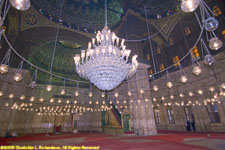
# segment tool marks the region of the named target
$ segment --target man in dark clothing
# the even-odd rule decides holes
[[[193,120],[191,123],[193,131],[196,132],[195,123]]]
[[[186,129],[189,133],[191,130],[191,124],[189,120],[187,120],[186,125]]]

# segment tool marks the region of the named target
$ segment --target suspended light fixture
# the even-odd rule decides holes
[[[221,48],[222,46],[222,41],[217,38],[218,37],[214,37],[212,38],[211,38],[209,42],[210,42],[209,45],[210,49],[215,50],[217,50]]]
[[[63,79],[63,88],[60,93],[62,94],[60,95],[65,95],[66,92],[65,87],[65,79]]]
[[[114,96],[115,96],[116,98],[120,95],[116,92]]]
[[[210,32],[214,31],[218,28],[219,24],[219,23],[214,17],[210,17],[206,19],[204,23],[205,25],[205,29]]]
[[[20,10],[24,11],[29,9],[31,4],[30,5],[30,0],[10,0],[11,5],[15,8],[19,10]]]
[[[23,96],[22,94],[20,97],[21,100],[24,100],[25,98],[24,94]]]
[[[198,76],[202,71],[200,67],[201,66],[194,66],[193,71],[192,70],[193,74],[194,74]]]
[[[209,51],[208,48],[205,43],[203,39],[202,38],[200,42],[201,44],[201,49],[205,51],[206,53],[206,55],[204,57],[204,64],[211,66],[215,61],[213,57]]]
[[[12,98],[10,99],[14,98],[14,94],[12,92],[9,96],[9,98]]]
[[[198,90],[198,94],[201,95],[203,94],[203,91],[202,90]]]
[[[33,75],[31,80],[30,85],[31,88],[35,88],[36,87],[36,83],[37,73],[37,69],[36,69]]]
[[[193,92],[190,92],[188,93],[191,98],[194,94],[193,93]]]
[[[52,89],[52,85],[47,85],[46,87],[46,91],[50,92]]]
[[[185,12],[192,12],[197,8],[199,4],[199,0],[182,0],[181,7],[181,9]]]
[[[183,95],[185,94],[181,93],[178,95],[182,98],[185,96]]]
[[[222,83],[221,86],[221,88],[225,89],[225,83]]]
[[[144,90],[142,89],[140,89],[140,94],[144,94]]]
[[[154,84],[153,89],[155,92],[158,91],[158,87],[159,86],[155,85]]]
[[[167,82],[167,87],[170,88],[174,87],[173,86],[173,83],[170,81]]]
[[[211,86],[210,88],[209,86],[209,91],[212,92],[216,91],[215,90],[215,88]]]
[[[14,78],[13,76],[14,81],[19,82],[22,80],[22,76],[21,73],[15,73]]]
[[[174,96],[172,95],[169,96],[171,97],[169,98],[174,99]]]
[[[103,99],[105,97],[105,93],[102,93],[101,96]]]
[[[8,73],[8,69],[11,52],[11,48],[10,50],[9,48],[3,59],[0,66],[0,72],[1,74],[5,74]]]
[[[78,53],[74,58],[77,73],[83,78],[87,79],[101,90],[111,90],[118,86],[121,82],[133,76],[136,71],[138,66],[137,55],[134,55],[132,59],[132,63],[128,63],[128,59],[132,50],[126,49],[125,40],[120,40],[115,34],[115,33],[110,31],[107,26],[107,4],[105,0],[105,26],[102,31],[97,33],[96,38],[91,39],[93,41],[88,43],[88,47],[87,51],[83,50],[81,52],[81,57]]]
[[[61,95],[65,95],[66,92],[65,89],[62,89],[60,93]]]
[[[188,79],[187,78],[185,75],[183,75],[180,77],[180,81],[183,83],[186,83]]]
[[[89,96],[90,98],[94,95],[93,94],[92,92],[89,92]]]
[[[127,95],[130,96],[132,95],[130,91],[128,91]]]

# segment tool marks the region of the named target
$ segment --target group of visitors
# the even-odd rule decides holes
[[[16,137],[18,136],[16,132],[17,131],[12,132],[11,129],[7,131],[5,135],[5,138]]]

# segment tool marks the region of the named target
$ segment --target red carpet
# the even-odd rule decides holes
[[[20,145],[26,143],[26,145],[32,144],[32,142],[36,142],[36,144],[41,145],[47,142],[46,146],[65,146],[63,145],[72,146],[100,146],[101,150],[107,149],[108,150],[146,150],[146,149],[159,150],[205,150],[210,148],[193,145],[188,145],[184,143],[184,139],[193,138],[201,138],[208,139],[208,133],[190,133],[182,132],[184,133],[172,132],[159,132],[163,135],[145,136],[134,136],[130,137],[114,136],[108,135],[101,133],[96,133],[92,134],[86,133],[78,133],[74,134],[70,133],[64,133],[59,135],[55,135],[51,134],[49,136],[45,136],[45,134],[28,135],[15,138],[10,138],[6,139],[4,138],[0,138],[0,146],[5,145],[15,145],[19,144]],[[225,139],[225,133],[210,133],[210,139]],[[81,140],[81,141],[77,143],[75,142]]]

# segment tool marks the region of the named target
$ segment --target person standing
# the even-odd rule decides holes
[[[189,120],[187,120],[186,125],[186,129],[189,133],[191,130],[191,124]]]

